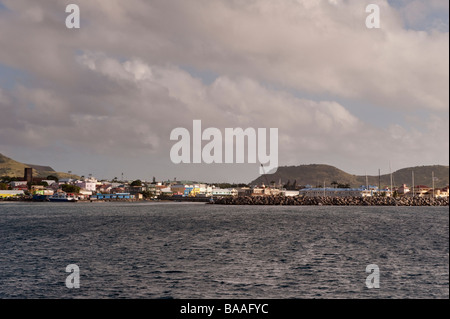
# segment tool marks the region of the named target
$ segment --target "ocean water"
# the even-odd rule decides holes
[[[152,203],[0,203],[0,298],[193,298],[237,298],[449,298],[449,207],[382,207],[224,206],[195,203]],[[80,289],[66,288],[66,267],[74,263],[80,268]],[[376,264],[380,271],[379,288],[368,289],[366,285],[366,266]]]

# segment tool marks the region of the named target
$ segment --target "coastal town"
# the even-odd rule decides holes
[[[32,169],[25,169],[24,178],[0,179],[0,200],[7,201],[15,200],[69,202],[86,201],[94,202],[155,200],[192,201],[234,205],[239,204],[247,205],[251,204],[304,205],[375,205],[379,204],[388,205],[405,205],[409,206],[424,205],[433,205],[444,206],[448,205],[449,191],[449,186],[442,188],[435,188],[424,185],[418,185],[410,186],[403,184],[397,187],[366,185],[362,185],[357,188],[352,188],[348,185],[340,185],[333,183],[329,185],[285,185],[273,182],[259,185],[233,184],[212,184],[172,180],[163,181],[149,180],[120,181],[116,178],[110,181],[98,180],[92,176],[83,176],[79,179],[59,179],[53,175],[46,178],[33,178]]]

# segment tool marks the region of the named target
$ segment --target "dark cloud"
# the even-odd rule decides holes
[[[0,41],[0,64],[27,74],[26,82],[22,77],[0,89],[0,134],[9,138],[1,140],[1,148],[14,151],[14,147],[47,152],[46,160],[62,150],[76,159],[66,159],[74,169],[95,163],[102,166],[102,173],[114,175],[120,165],[134,158],[131,173],[137,178],[141,168],[150,165],[162,175],[185,174],[208,178],[211,174],[223,178],[253,179],[254,174],[245,167],[175,166],[167,158],[173,142],[169,140],[170,131],[177,127],[191,128],[193,119],[201,119],[204,127],[278,127],[280,136],[280,163],[293,164],[312,162],[331,163],[349,171],[363,169],[367,162],[396,161],[401,166],[420,164],[414,154],[422,149],[421,160],[430,163],[448,163],[448,155],[443,154],[442,145],[448,149],[448,136],[441,133],[448,128],[448,32],[423,32],[405,29],[401,14],[385,1],[379,2],[383,10],[381,30],[368,30],[364,25],[366,13],[360,1],[212,1],[78,1],[82,15],[81,30],[65,29],[65,6],[59,1],[34,2],[14,0],[2,2],[9,9],[0,11]],[[388,117],[390,107],[406,115],[421,109],[425,115],[420,122],[406,127],[396,124],[386,126],[377,119],[363,121],[350,112],[344,101],[371,107]],[[200,74],[214,74],[215,78],[204,82]],[[197,77],[184,70],[197,70]],[[303,94],[315,99],[299,98]]]

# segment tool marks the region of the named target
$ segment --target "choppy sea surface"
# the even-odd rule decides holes
[[[271,298],[449,298],[449,207],[379,207],[225,206],[188,203],[6,203],[0,203],[0,298],[194,298]],[[66,267],[75,263],[80,269],[80,289],[66,288]],[[376,264],[380,269],[379,288],[368,289],[366,285],[366,266]]]

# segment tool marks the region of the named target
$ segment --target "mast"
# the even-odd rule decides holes
[[[433,201],[435,197],[435,193],[434,180],[435,180],[434,175],[434,171],[432,171],[432,186],[433,192],[432,190],[433,197]]]
[[[389,161],[390,177],[390,191],[392,196],[393,188],[393,182],[392,173],[391,166],[391,162]]]
[[[381,174],[380,169],[378,170],[379,176],[379,181],[378,185],[379,183],[378,187],[379,185],[378,189],[378,193],[380,196],[381,192]]]
[[[366,189],[369,190],[368,180],[367,171],[365,172],[366,182]]]
[[[415,196],[415,192],[414,177],[414,171],[412,171],[412,191],[413,197]]]
[[[263,173],[266,183],[267,186],[266,187],[270,188],[270,187],[267,177],[263,164],[260,164],[263,171]]]

